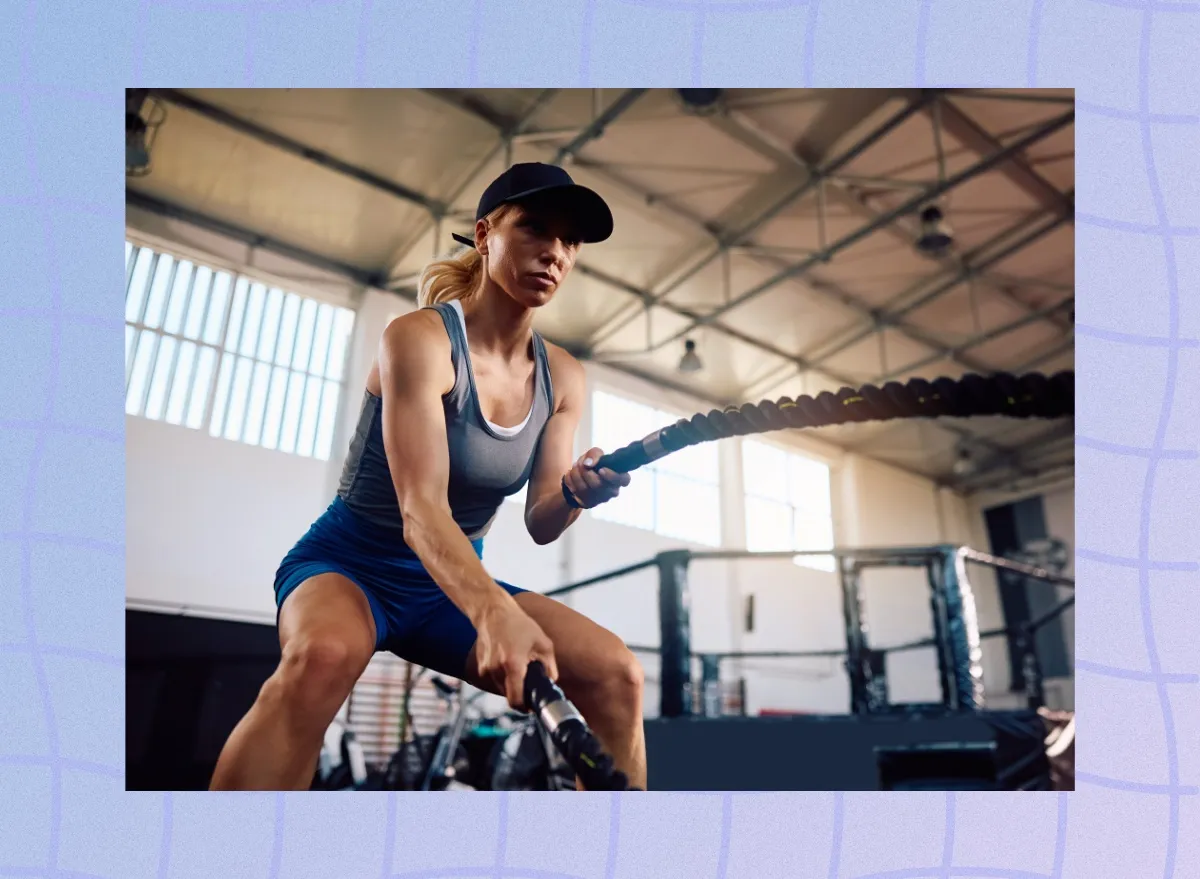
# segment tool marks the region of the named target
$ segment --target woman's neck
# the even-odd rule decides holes
[[[485,284],[477,294],[462,301],[463,313],[472,349],[480,353],[493,354],[505,360],[512,360],[527,356],[532,330],[533,310],[518,303],[503,291],[496,288],[491,284]]]

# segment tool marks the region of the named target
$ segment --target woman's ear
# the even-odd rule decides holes
[[[475,229],[475,245],[478,252],[483,256],[487,256],[487,235],[489,230],[489,226],[486,219],[481,219],[477,221]]]

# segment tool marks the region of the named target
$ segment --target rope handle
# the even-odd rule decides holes
[[[578,711],[554,682],[550,680],[542,663],[536,659],[527,666],[524,688],[525,702],[545,728],[563,757],[575,772],[588,790],[631,790],[627,776],[615,767],[611,756],[606,754]]]
[[[682,448],[712,440],[790,428],[810,428],[879,420],[921,417],[964,417],[996,415],[1019,418],[1057,418],[1074,414],[1074,371],[1062,371],[1049,377],[1037,372],[1016,376],[1003,372],[985,377],[971,372],[956,380],[944,377],[931,381],[914,377],[905,383],[889,382],[880,387],[868,384],[856,389],[844,387],[835,394],[827,391],[817,395],[761,401],[698,414],[669,425],[600,458],[595,465],[626,473]]]

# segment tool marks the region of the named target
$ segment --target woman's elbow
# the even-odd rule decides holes
[[[532,539],[537,545],[542,546],[550,544],[560,536],[561,532],[547,527],[534,516],[526,514],[525,523],[527,531]]]

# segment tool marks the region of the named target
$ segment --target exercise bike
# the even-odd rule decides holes
[[[485,692],[479,691],[467,698],[462,684],[455,686],[436,676],[431,679],[438,694],[448,704],[449,720],[432,736],[415,736],[393,755],[384,774],[383,787],[396,790],[573,790],[577,776],[588,790],[631,790],[626,776],[614,767],[611,757],[604,752],[580,714],[548,676],[541,662],[530,662],[525,679],[525,704],[530,707],[530,715],[509,712],[497,718],[487,718],[478,711],[469,736],[476,738],[499,738],[485,763],[471,759],[464,742],[470,710]]]
[[[479,790],[477,773],[472,772],[472,762],[464,742],[474,706],[485,693],[481,690],[468,697],[462,684],[456,686],[436,675],[431,678],[436,695],[446,704],[447,722],[433,735],[416,734],[408,741],[403,743],[390,760],[385,771],[385,787],[394,790]],[[484,718],[480,712],[475,712],[475,726],[483,725]]]

